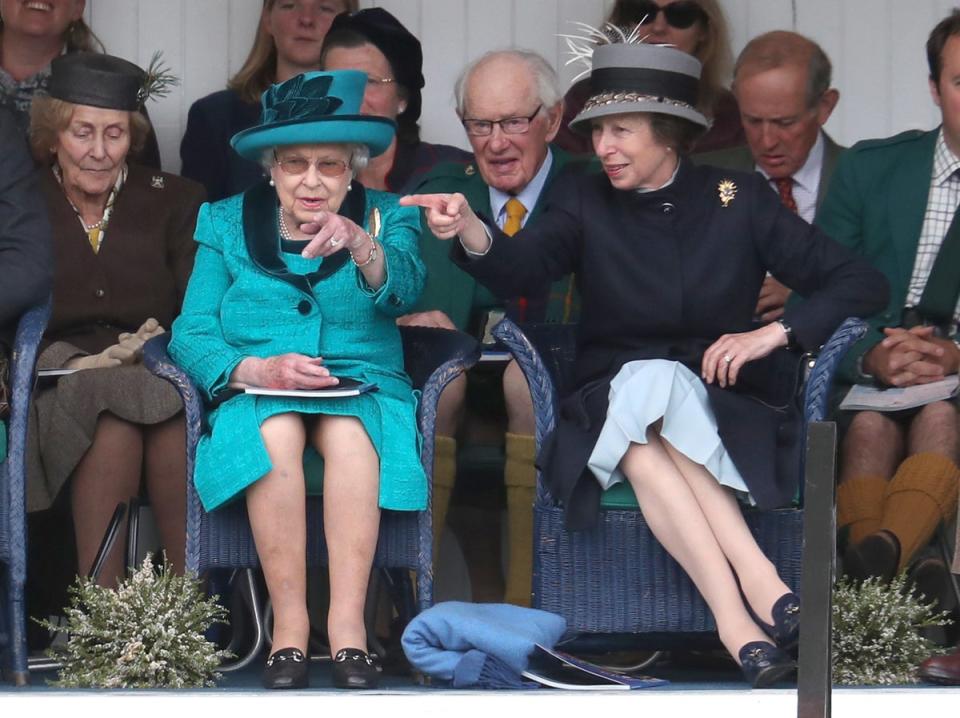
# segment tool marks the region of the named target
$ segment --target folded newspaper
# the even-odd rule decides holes
[[[960,390],[960,378],[955,374],[940,381],[931,383],[900,388],[880,388],[862,385],[854,385],[840,404],[840,410],[868,411],[896,411],[913,408],[948,399],[957,395]]]

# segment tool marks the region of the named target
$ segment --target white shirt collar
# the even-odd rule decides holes
[[[514,197],[520,201],[528,212],[524,217],[521,226],[525,225],[527,219],[536,205],[552,166],[552,152],[548,146],[547,154],[540,168],[529,183],[517,195],[511,195],[489,186],[489,195],[491,211],[498,226],[502,229],[505,219],[505,206],[508,200]]]

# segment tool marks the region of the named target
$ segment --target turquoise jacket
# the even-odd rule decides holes
[[[384,250],[387,278],[382,287],[372,292],[345,249],[325,259],[303,260],[296,247],[282,247],[277,230],[277,203],[275,193],[264,181],[247,192],[201,208],[195,233],[199,247],[180,317],[173,324],[170,356],[190,375],[208,401],[217,399],[226,388],[231,372],[245,356],[265,357],[292,352],[322,357],[332,374],[376,383],[380,390],[356,397],[318,400],[238,395],[223,402],[208,414],[209,429],[198,444],[194,482],[207,511],[233,498],[272,468],[260,435],[259,425],[271,415],[289,412],[350,415],[360,417],[380,457],[380,506],[397,510],[418,510],[426,507],[426,478],[419,460],[419,441],[415,417],[417,397],[403,368],[403,350],[395,318],[410,311],[422,290],[426,272],[417,252],[418,210],[399,206],[396,195],[365,189],[355,181],[340,211],[362,226],[375,206],[382,212],[383,229],[379,237]],[[308,468],[317,466],[315,451],[304,458]]]
[[[827,195],[818,212],[816,222],[830,237],[864,257],[887,277],[890,285],[890,301],[883,310],[869,318],[869,330],[866,336],[848,352],[841,368],[842,375],[850,384],[863,380],[856,368],[858,359],[883,339],[882,328],[899,326],[908,291],[926,208],[933,166],[933,158],[938,129],[928,132],[908,131],[889,138],[859,142],[841,156],[831,180]]]

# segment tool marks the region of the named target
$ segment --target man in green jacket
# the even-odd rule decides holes
[[[475,162],[467,165],[449,163],[435,167],[416,188],[417,193],[464,193],[474,210],[494,220],[507,234],[513,234],[542,211],[550,184],[568,159],[566,153],[550,145],[558,130],[562,116],[562,94],[555,71],[543,58],[532,52],[513,50],[488,53],[466,67],[456,85],[457,111],[475,155]],[[493,317],[505,314],[518,322],[571,321],[575,310],[571,278],[551,286],[531,287],[527,295],[502,302],[449,260],[449,243],[436,239],[422,221],[421,253],[428,270],[428,281],[415,313],[402,318],[399,323],[454,328],[481,335]],[[505,477],[509,527],[509,563],[505,601],[529,606],[532,557],[532,506],[535,492],[534,445],[534,420],[528,387],[518,367],[510,361],[503,374],[503,394],[507,417]],[[466,404],[467,380],[453,383],[444,393],[438,415],[433,484],[435,537],[440,535],[455,478],[456,434]]]
[[[930,132],[909,131],[887,139],[860,142],[841,156],[816,221],[828,235],[870,259],[889,278],[891,302],[885,310],[871,318],[869,331],[847,356],[842,371],[849,383],[867,383],[890,387],[912,387],[957,374],[960,358],[956,334],[960,288],[960,78],[960,14],[956,11],[933,29],[927,44],[932,98],[941,110],[942,126]],[[942,520],[951,518],[956,511],[958,477],[958,417],[954,399],[930,402],[918,409],[893,412],[859,412],[853,417],[843,442],[838,505],[838,524],[848,528],[847,570],[855,576],[889,578],[908,565]]]

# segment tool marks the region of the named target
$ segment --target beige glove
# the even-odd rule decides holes
[[[88,369],[116,367],[122,364],[132,364],[135,360],[135,350],[118,343],[109,347],[98,354],[74,358],[67,362],[66,368],[75,369]]]

